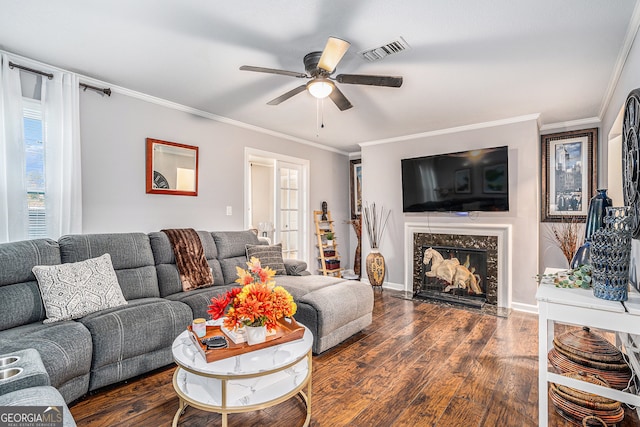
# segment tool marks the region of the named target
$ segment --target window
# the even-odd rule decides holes
[[[45,156],[43,138],[42,111],[40,102],[35,100],[23,98],[23,114],[26,182],[28,215],[28,238],[39,238],[46,237],[47,233],[46,223],[45,188]]]

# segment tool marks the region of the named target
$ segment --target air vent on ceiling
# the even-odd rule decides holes
[[[394,54],[410,49],[410,47],[405,40],[401,37],[396,40],[388,43],[382,46],[367,50],[359,52],[362,57],[368,61],[376,61],[384,58],[389,55]]]

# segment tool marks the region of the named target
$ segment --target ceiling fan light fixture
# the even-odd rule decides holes
[[[316,98],[321,99],[325,98],[330,95],[333,90],[334,86],[333,82],[328,79],[324,78],[317,78],[307,83],[307,89],[311,95]]]

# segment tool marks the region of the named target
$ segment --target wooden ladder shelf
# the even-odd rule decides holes
[[[317,239],[317,246],[319,254],[317,258],[320,265],[319,272],[326,276],[342,277],[342,273],[345,268],[340,268],[340,256],[337,250],[337,242],[334,230],[334,223],[331,217],[331,212],[327,211],[326,216],[326,220],[322,220],[323,211],[316,211],[314,213],[315,232]],[[327,244],[326,236],[329,232],[333,237],[333,241],[331,245]],[[334,269],[331,264],[337,265]]]

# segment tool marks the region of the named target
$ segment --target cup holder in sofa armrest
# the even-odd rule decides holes
[[[10,368],[8,369],[4,369],[0,370],[0,382],[8,380],[14,378],[22,373],[23,369],[21,368]]]
[[[20,360],[20,356],[7,356],[5,357],[0,357],[0,369],[4,368],[17,362]]]
[[[20,389],[38,386],[46,386],[50,385],[50,379],[39,354],[37,350],[31,348],[0,355],[0,396]]]

